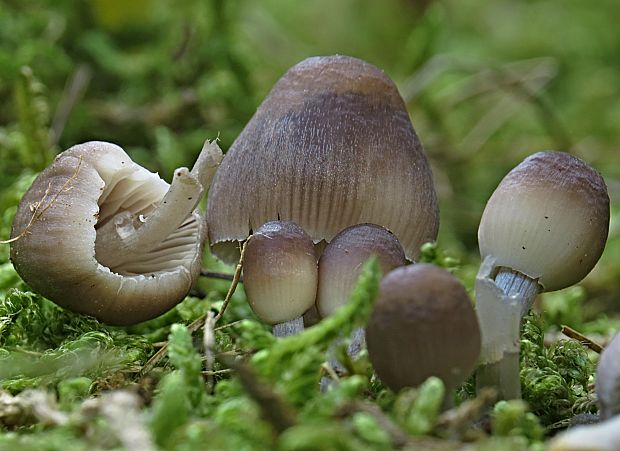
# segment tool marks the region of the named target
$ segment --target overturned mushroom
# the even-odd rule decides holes
[[[209,198],[207,216],[210,242],[215,255],[233,263],[237,258],[238,241],[246,240],[250,232],[269,220],[292,220],[301,226],[315,242],[329,241],[344,228],[359,223],[373,223],[389,228],[402,244],[408,258],[415,259],[422,243],[436,239],[438,227],[438,210],[429,165],[420,142],[412,126],[405,105],[394,84],[381,70],[361,60],[345,56],[310,57],[290,69],[276,84],[227,154],[215,178]]]
[[[478,234],[482,263],[476,282],[477,310],[483,337],[481,367],[477,377],[478,386],[496,386],[504,398],[520,398],[519,367],[519,336],[522,317],[528,312],[537,294],[542,291],[555,291],[575,284],[588,274],[600,257],[606,242],[609,224],[609,199],[603,178],[586,163],[566,153],[558,152],[539,152],[529,157],[506,175],[490,198],[482,215]]]
[[[270,221],[259,227],[249,239],[244,252],[244,286],[250,306],[260,319],[273,325],[274,335],[279,336],[291,335],[303,330],[303,314],[314,304],[317,288],[317,262],[312,241],[300,226],[291,221]]]
[[[133,162],[119,146],[103,142],[89,142],[75,146],[62,153],[37,177],[19,205],[12,228],[11,259],[18,273],[33,289],[58,304],[74,311],[91,315],[109,324],[121,325],[132,324],[155,317],[171,308],[185,297],[200,273],[202,249],[206,232],[201,212],[195,209],[204,192],[209,186],[222,155],[218,145],[207,141],[193,169],[181,168],[176,170],[171,184]]]
[[[480,331],[472,304],[462,284],[453,276],[443,269],[427,264],[415,264],[398,268],[387,274],[381,282],[379,296],[366,330],[366,341],[371,362],[378,376],[387,386],[396,391],[406,387],[415,387],[431,376],[440,377],[448,389],[453,389],[465,381],[474,369],[480,352]]]

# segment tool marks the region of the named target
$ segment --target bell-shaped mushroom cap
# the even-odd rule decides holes
[[[381,282],[378,299],[366,329],[366,339],[370,359],[379,378],[393,390],[397,391],[404,387],[415,387],[431,376],[439,377],[449,389],[461,385],[474,369],[480,352],[481,338],[477,319],[471,302],[462,284],[447,271],[428,264],[415,264],[395,269],[385,276]]]
[[[264,224],[255,231],[245,246],[243,268],[244,286],[250,306],[261,320],[272,325],[286,322],[301,317],[314,303],[317,287],[318,274],[316,257],[312,240],[300,226],[291,221],[272,221]]]
[[[203,189],[198,179],[184,167],[176,170],[172,187],[158,176],[135,164],[121,148],[113,144],[101,142],[88,142],[74,147],[60,154],[51,165],[40,174],[22,199],[14,220],[12,234],[16,239],[11,246],[11,259],[18,273],[33,289],[58,304],[71,310],[92,315],[105,322],[118,325],[131,324],[155,317],[171,308],[185,297],[200,273],[202,249],[206,232],[200,212],[194,209],[200,199]],[[166,203],[165,212],[158,207]]]
[[[430,168],[421,144],[412,126],[405,105],[394,84],[381,70],[361,60],[345,56],[310,57],[293,67],[280,79],[227,153],[215,178],[208,202],[207,217],[210,243],[215,254],[225,260],[236,262],[237,241],[245,240],[251,230],[270,220],[292,220],[301,225],[316,243],[324,239],[328,242],[345,227],[360,223],[374,223],[391,229],[403,246],[408,258],[415,259],[422,243],[436,239],[438,227],[438,211]]]
[[[600,408],[600,414],[603,419],[608,419],[616,415],[620,414],[620,332],[613,339],[605,348],[602,353],[597,368],[596,387],[596,391]]]
[[[541,284],[546,291],[554,291],[577,283],[588,274],[601,256],[607,238],[610,214],[609,199],[605,183],[600,174],[583,161],[566,153],[558,152],[540,152],[530,156],[506,175],[490,198],[482,215],[478,236],[482,258],[492,255],[498,267],[505,267],[518,271]]]
[[[326,317],[347,302],[358,278],[363,264],[373,255],[377,257],[382,273],[386,274],[393,269],[406,263],[404,251],[397,238],[385,228],[372,224],[360,224],[343,229],[325,248],[319,260],[319,279],[316,303],[321,316]]]

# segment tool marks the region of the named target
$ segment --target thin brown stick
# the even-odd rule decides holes
[[[39,211],[40,207],[48,196],[51,189],[51,182],[49,185],[40,201],[34,203],[31,206],[33,213],[28,223],[22,232],[18,235],[8,240],[4,240],[0,241],[0,244],[8,244],[16,241],[22,238],[28,233],[35,222],[39,220],[42,216],[57,200],[61,193],[69,191],[72,187],[68,185],[78,176],[82,162],[82,156],[80,156],[78,164],[74,173],[62,186],[59,191],[55,194],[47,205]]]
[[[296,425],[296,413],[292,406],[287,403],[270,385],[260,381],[252,368],[230,357],[219,357],[220,362],[236,372],[243,387],[248,394],[258,405],[262,413],[262,417],[271,424],[275,431],[279,434]]]
[[[202,371],[202,374],[205,376],[213,376],[223,374],[228,374],[233,372],[233,370],[229,368],[225,369],[224,369],[212,371]]]
[[[346,417],[351,416],[357,413],[364,413],[370,415],[374,419],[381,429],[389,435],[392,445],[396,448],[403,448],[409,441],[409,437],[403,430],[376,405],[368,402],[360,401],[353,401],[343,404],[337,412],[337,415],[341,417]]]
[[[238,320],[230,323],[225,324],[221,326],[215,328],[214,331],[217,331],[222,330],[227,328],[232,327],[244,321],[245,320]]]
[[[226,296],[222,307],[214,319],[214,324],[223,316],[227,308],[234,293],[241,278],[244,257],[245,251],[246,243],[244,243],[241,248],[239,261],[236,267],[233,279]]]
[[[203,277],[222,280],[232,281],[234,278],[234,274],[223,273],[219,272],[214,272],[203,270],[202,270],[200,274],[201,277]],[[238,282],[243,283],[242,276]]]
[[[235,291],[241,277],[241,274],[245,249],[245,243],[241,249],[239,262],[238,262],[234,276],[221,309],[220,310],[213,320],[213,325],[222,317],[226,310]],[[168,349],[169,344],[166,342],[146,363],[140,373],[140,377],[142,377],[149,373],[166,354]],[[192,333],[203,327],[209,313],[202,315],[188,326],[188,330]]]
[[[582,334],[570,327],[563,324],[561,331],[564,335],[581,342],[585,346],[594,351],[600,354],[604,350],[603,346],[599,344]]]

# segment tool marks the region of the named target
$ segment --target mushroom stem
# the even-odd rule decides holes
[[[521,397],[519,370],[520,331],[522,318],[529,310],[536,296],[542,290],[537,281],[511,269],[501,268],[498,273],[494,257],[488,255],[483,262],[476,279],[476,311],[481,328],[482,340],[480,364],[477,374],[477,388],[492,387],[497,388],[500,399],[517,399]]]
[[[217,144],[216,140],[211,141],[206,140],[198,157],[190,173],[193,177],[197,179],[206,191],[209,187],[214,177],[217,169],[223,157],[222,151]]]
[[[284,337],[298,334],[304,330],[303,316],[294,319],[283,323],[275,324],[272,329],[274,336],[279,337]]]
[[[160,244],[164,241],[187,220],[200,201],[203,193],[209,187],[222,156],[221,151],[215,142],[206,141],[199,157],[191,172],[186,167],[175,169],[174,177],[167,193],[152,213],[145,218],[135,217],[127,212],[121,212],[115,218],[98,229],[97,236],[97,243],[106,243],[96,247],[96,253],[99,262],[104,265],[109,261],[114,261],[117,266],[122,255],[129,256],[133,253],[147,251]]]
[[[494,279],[497,286],[501,288],[504,293],[509,296],[517,294],[521,296],[522,301],[521,306],[521,318],[523,318],[530,310],[536,297],[542,290],[537,280],[531,278],[517,271],[507,268],[501,267]]]
[[[353,330],[350,336],[350,342],[348,348],[348,354],[351,358],[355,358],[365,346],[365,328],[361,327]]]

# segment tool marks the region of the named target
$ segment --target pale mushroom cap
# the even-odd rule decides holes
[[[312,241],[300,226],[290,221],[272,221],[266,223],[257,229],[247,242],[245,249],[243,267],[244,286],[249,304],[258,317],[263,321],[270,324],[280,324],[301,317],[314,303],[316,295],[318,274],[316,257]]]
[[[496,258],[497,266],[510,268],[539,281],[546,291],[554,291],[577,283],[589,273],[602,254],[607,237],[609,224],[609,199],[605,183],[600,174],[583,161],[566,153],[558,152],[539,152],[529,157],[507,174],[490,198],[482,215],[478,235],[482,259],[489,255]]]
[[[342,231],[326,246],[319,260],[319,279],[316,303],[321,317],[326,317],[342,306],[346,304],[358,278],[363,265],[372,255],[377,257],[382,273],[386,274],[393,269],[406,263],[404,251],[397,238],[389,231],[383,227],[372,224],[360,224],[349,227]]]
[[[619,332],[605,348],[602,353],[597,368],[596,387],[596,391],[600,408],[600,414],[603,419],[607,419],[620,414],[620,334]]]
[[[236,261],[237,242],[247,238],[251,230],[270,220],[281,219],[294,221],[304,228],[314,242],[329,241],[342,229],[360,223],[374,223],[389,228],[403,245],[408,258],[415,259],[422,243],[436,239],[438,229],[438,211],[430,168],[421,144],[413,128],[404,103],[392,81],[379,69],[361,60],[345,56],[310,57],[292,68],[280,79],[227,153],[215,178],[209,200],[207,213],[210,243],[215,254],[228,261]]]
[[[441,378],[448,388],[454,388],[464,382],[475,368],[480,351],[481,340],[478,322],[471,302],[462,284],[453,276],[443,269],[427,264],[415,264],[395,269],[385,276],[381,282],[378,299],[366,329],[366,338],[370,360],[378,376],[387,386],[396,391],[406,387],[415,387],[432,375]]]
[[[28,227],[28,232],[11,244],[11,259],[18,273],[33,289],[58,304],[71,310],[92,315],[105,322],[119,325],[136,323],[157,316],[171,308],[185,297],[200,272],[202,248],[206,232],[201,216],[197,210],[184,218],[179,218],[180,226],[163,241],[151,247],[129,255],[116,254],[106,255],[104,263],[98,260],[98,250],[106,254],[106,235],[99,232],[112,227],[132,229],[133,223],[150,214],[167,193],[169,185],[158,176],[135,164],[121,148],[113,144],[101,142],[89,142],[72,147],[59,155],[52,164],[40,174],[22,199],[13,223],[12,236],[18,236]],[[42,215],[29,226],[36,203],[42,201],[41,207]]]

